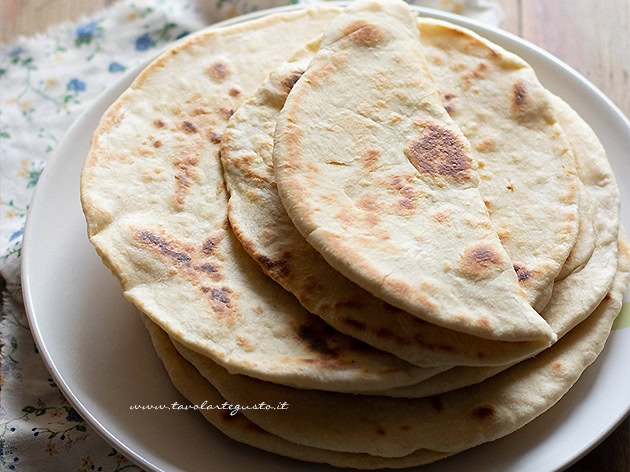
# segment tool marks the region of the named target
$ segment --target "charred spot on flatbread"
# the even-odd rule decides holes
[[[343,31],[343,35],[349,37],[359,44],[370,46],[376,45],[379,42],[384,39],[384,31],[377,26],[368,23],[363,20],[356,20],[349,24]]]
[[[451,177],[457,179],[470,179],[471,158],[467,153],[464,145],[458,136],[451,130],[434,123],[419,123],[421,132],[420,136],[411,140],[405,148],[404,153],[411,163],[418,171],[438,176]]]
[[[224,81],[230,74],[231,76],[231,71],[228,65],[221,61],[217,61],[210,65],[208,69],[208,73],[213,80],[219,82]]]
[[[474,279],[486,279],[490,277],[495,273],[503,271],[504,260],[500,252],[490,244],[484,243],[477,243],[465,249],[459,261],[459,268],[460,272]]]

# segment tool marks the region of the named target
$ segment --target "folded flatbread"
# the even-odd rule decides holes
[[[334,268],[366,290],[421,319],[443,327],[493,340],[522,341],[554,338],[550,328],[527,303],[509,257],[502,246],[478,190],[479,176],[467,141],[443,107],[424,63],[415,20],[404,2],[392,0],[377,3],[358,0],[336,18],[305,73],[290,92],[276,126],[273,156],[276,183],[283,203],[296,228]]]

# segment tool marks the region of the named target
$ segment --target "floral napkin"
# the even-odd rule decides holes
[[[20,281],[21,246],[25,219],[32,194],[46,162],[71,124],[92,101],[127,69],[152,56],[166,44],[208,24],[251,11],[298,2],[293,0],[120,0],[111,7],[76,23],[55,26],[45,34],[30,38],[20,38],[8,45],[0,45],[0,274],[7,285],[2,294],[0,327],[0,470],[30,471],[106,471],[139,470],[90,428],[63,396],[43,364],[30,332],[23,305]],[[489,0],[418,0],[413,3],[468,15],[494,25],[501,22],[501,9]]]

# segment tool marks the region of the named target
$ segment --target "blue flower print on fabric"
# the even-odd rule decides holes
[[[110,63],[110,64],[108,68],[109,72],[114,73],[125,71],[126,67],[119,63],[114,61],[115,62]]]
[[[67,90],[69,91],[80,92],[85,91],[86,87],[85,82],[82,81],[76,78],[72,78],[67,84]]]
[[[14,241],[14,240],[23,235],[24,231],[24,228],[21,228],[21,229],[15,232],[10,236],[9,241],[10,242]]]
[[[79,26],[75,31],[76,37],[75,42],[75,46],[79,47],[84,44],[88,44],[89,45],[92,41],[102,29],[99,25],[99,21],[92,21]]]
[[[153,45],[153,41],[147,32],[140,36],[136,39],[135,45],[135,49],[138,51],[144,51],[149,49],[154,46]]]

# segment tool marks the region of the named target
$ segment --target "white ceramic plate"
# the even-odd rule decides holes
[[[53,377],[67,398],[87,421],[122,453],[146,469],[166,471],[237,470],[261,471],[334,470],[330,467],[304,463],[279,457],[230,440],[214,429],[197,412],[153,411],[131,411],[129,406],[137,404],[168,404],[184,401],[172,385],[133,306],[123,298],[119,284],[102,263],[88,240],[79,197],[79,176],[92,133],[105,110],[128,86],[141,69],[137,67],[101,96],[77,121],[64,138],[40,179],[27,221],[23,257],[23,290],[31,328],[40,351]],[[630,410],[630,378],[627,374],[627,361],[630,357],[630,327],[613,332],[603,353],[562,400],[544,415],[510,436],[424,468],[425,472],[471,470],[498,471],[552,471],[568,466],[605,437]],[[630,176],[630,123],[603,94],[576,72],[546,52],[510,34],[455,16],[431,10],[419,9],[422,15],[449,20],[469,28],[522,57],[534,67],[544,85],[572,105],[595,130],[606,149],[621,188],[623,224],[630,229],[630,186],[624,185]],[[273,12],[293,10],[295,6],[260,12],[223,23],[227,25]]]

